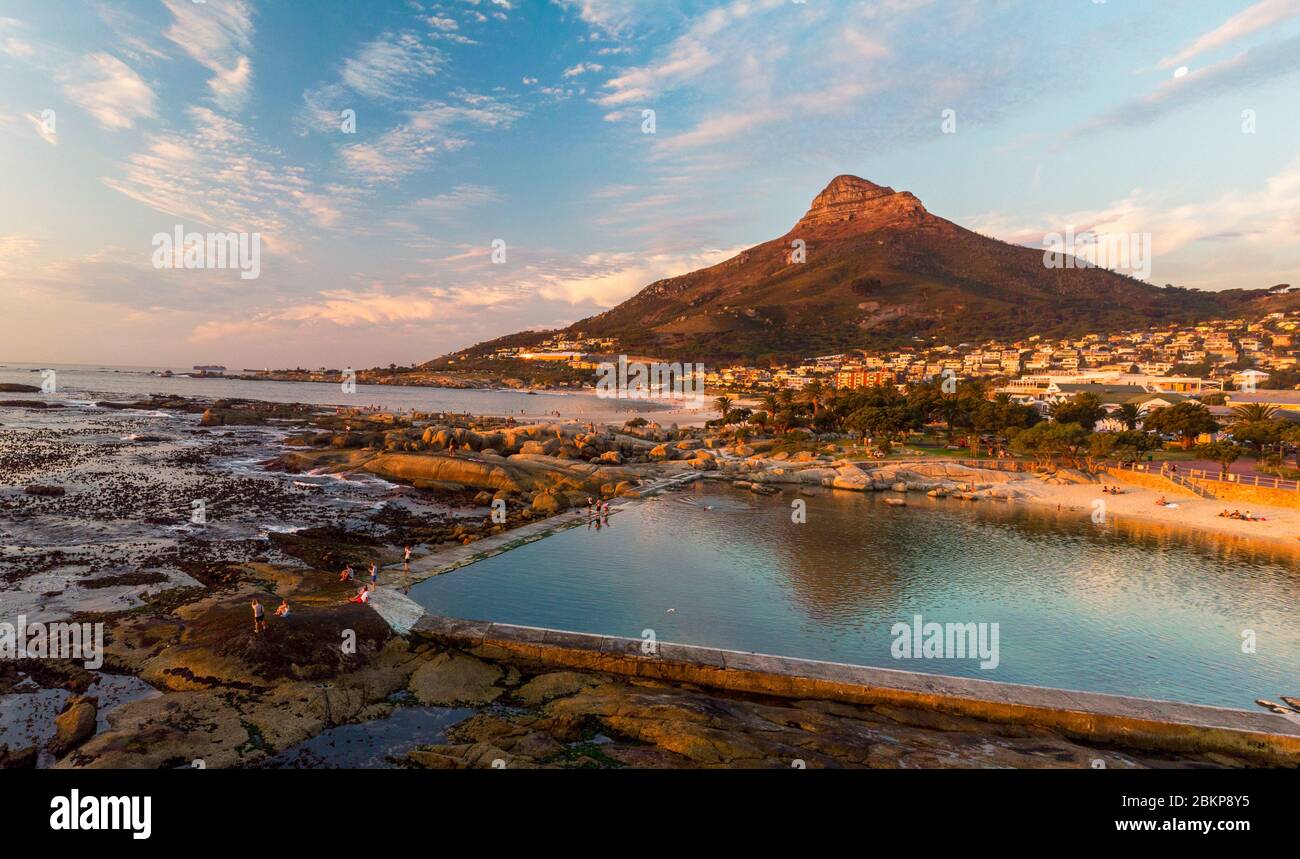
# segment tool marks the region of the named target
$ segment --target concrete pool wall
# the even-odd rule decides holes
[[[817,699],[867,705],[889,704],[971,717],[991,722],[1046,728],[1088,742],[1180,753],[1220,753],[1271,766],[1300,766],[1300,717],[1233,709],[817,661],[662,642],[657,642],[652,653],[642,652],[648,645],[639,639],[440,617],[425,613],[410,626],[410,634],[490,660],[516,661],[687,684],[726,691],[798,699]]]

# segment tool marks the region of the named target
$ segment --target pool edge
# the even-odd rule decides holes
[[[648,643],[638,639],[442,617],[426,613],[407,626],[410,635],[465,650],[489,660],[520,660],[546,665],[694,685],[733,692],[797,699],[814,699],[866,705],[895,705],[976,718],[987,722],[1047,728],[1073,738],[1140,749],[1182,753],[1221,753],[1272,766],[1300,766],[1300,718],[1252,711],[854,665],[663,642]]]

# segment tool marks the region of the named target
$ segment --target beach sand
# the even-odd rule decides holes
[[[1120,521],[1138,521],[1223,535],[1300,551],[1300,509],[1265,505],[1246,506],[1240,501],[1202,498],[1170,492],[1165,493],[1128,484],[1120,484],[1123,495],[1102,494],[1100,487],[1114,483],[1055,485],[1033,480],[1012,484],[1027,493],[1024,502],[1039,507],[1054,507],[1091,516],[1095,509],[1094,502],[1099,499],[1105,501],[1105,514]],[[1266,521],[1243,521],[1218,516],[1224,509],[1250,512]],[[1163,495],[1167,501],[1177,504],[1176,508],[1160,507],[1154,502]]]

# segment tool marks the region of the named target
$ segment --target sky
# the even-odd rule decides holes
[[[846,173],[916,194],[931,212],[990,236],[1035,247],[1064,229],[1151,235],[1153,283],[1213,289],[1300,285],[1300,0],[440,0],[0,0],[0,361],[171,366],[218,363],[235,368],[406,365],[521,329],[559,327],[613,306],[658,279],[709,265],[788,231],[832,177]],[[156,236],[182,232],[245,234],[259,251],[257,278],[235,268],[174,266]]]

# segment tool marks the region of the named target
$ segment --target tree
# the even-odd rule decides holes
[[[1139,407],[1133,403],[1123,403],[1113,416],[1122,422],[1127,430],[1136,430],[1141,417]]]
[[[1300,424],[1290,423],[1280,432],[1280,441],[1293,446],[1295,452],[1296,464],[1297,468],[1300,468]]]
[[[1261,403],[1248,403],[1232,407],[1232,424],[1265,422],[1273,420],[1278,411],[1276,407]]]
[[[847,427],[881,439],[881,448],[887,452],[891,449],[892,438],[914,426],[915,420],[913,415],[904,405],[884,406],[867,405],[850,414],[846,420]]]
[[[1144,421],[1144,428],[1155,432],[1178,437],[1184,449],[1190,450],[1198,436],[1204,433],[1213,433],[1219,429],[1219,425],[1204,404],[1191,400],[1150,411]]]
[[[1027,428],[1040,422],[1042,418],[1038,410],[1032,406],[1023,405],[1012,402],[1009,394],[1002,393],[996,395],[993,400],[983,400],[972,409],[971,419],[972,427],[977,433],[990,434],[1006,437],[1012,430]]]
[[[1249,444],[1262,451],[1265,447],[1279,443],[1284,429],[1284,423],[1279,420],[1259,420],[1253,421],[1234,423],[1231,428],[1233,441]]]
[[[1077,423],[1086,430],[1091,431],[1097,422],[1106,416],[1106,410],[1098,396],[1090,392],[1081,392],[1069,400],[1055,405],[1052,410],[1052,417],[1055,422],[1064,424]]]
[[[1090,458],[1096,460],[1115,459],[1122,463],[1130,463],[1138,460],[1141,453],[1152,448],[1156,441],[1150,434],[1133,430],[1126,431],[1114,433],[1109,432],[1095,433],[1088,439]]]
[[[1089,434],[1079,423],[1047,423],[1043,422],[1026,429],[1016,431],[1011,434],[1010,442],[1013,449],[1021,453],[1032,456],[1040,462],[1049,462],[1056,457],[1065,456],[1076,458],[1087,441]]]
[[[718,396],[714,401],[715,407],[723,419],[724,424],[727,415],[731,408],[733,402],[732,398],[726,395]]]
[[[811,379],[804,387],[801,391],[801,398],[812,406],[814,418],[818,414],[825,392],[823,384],[819,379]]]
[[[1226,441],[1217,441],[1199,445],[1196,449],[1198,454],[1220,465],[1220,476],[1224,475],[1228,469],[1244,452],[1240,446]]]

